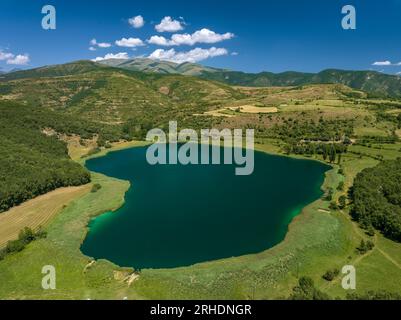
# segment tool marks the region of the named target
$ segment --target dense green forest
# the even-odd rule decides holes
[[[65,118],[61,119],[51,112],[41,112],[31,107],[3,101],[0,105],[0,151],[1,155],[0,162],[0,212],[4,211],[27,200],[60,187],[81,185],[90,182],[90,174],[86,169],[69,159],[66,144],[55,137],[46,136],[40,130],[47,127],[55,127],[62,132],[79,132],[89,135],[92,129],[86,128],[78,121],[70,121]]]
[[[359,173],[354,181],[354,185],[350,193],[353,203],[351,213],[354,219],[360,223],[364,228],[368,228],[372,226],[380,231],[389,238],[396,241],[401,242],[401,159],[385,161],[375,167],[366,169]]]

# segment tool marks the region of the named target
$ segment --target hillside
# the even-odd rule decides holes
[[[260,73],[247,73],[207,67],[198,64],[188,63],[178,64],[171,62],[163,61],[159,61],[143,58],[138,58],[127,60],[107,60],[100,62],[102,64],[133,71],[140,71],[148,73],[173,74],[178,74],[196,76],[204,79],[217,81],[231,85],[238,86],[263,87],[280,86],[280,87],[291,86],[298,86],[312,84],[342,84],[358,90],[362,90],[369,93],[371,97],[401,97],[401,77],[373,71],[349,71],[345,70],[329,69],[316,73],[307,73],[290,71],[281,73],[262,72]]]
[[[187,63],[178,64],[173,62],[165,61],[158,61],[146,58],[137,58],[133,59],[126,60],[116,59],[112,59],[101,61],[100,64],[124,69],[132,71],[138,71],[150,73],[171,74],[179,74],[193,76],[198,76],[205,72],[217,72],[221,70],[192,63],[185,62]]]
[[[135,72],[107,66],[87,61],[80,61],[72,63],[23,71],[5,75],[0,81],[0,100],[13,100],[24,104],[43,107],[63,113],[80,117],[97,122],[119,125],[133,119],[138,123],[148,123],[151,127],[168,122],[167,119],[180,119],[193,114],[215,109],[224,103],[241,98],[243,94],[229,86],[218,82],[175,74],[167,75],[152,73]]]
[[[46,136],[40,132],[41,128],[52,125],[52,118],[45,113],[35,116],[35,111],[28,107],[12,103],[1,102],[0,107],[0,151],[2,155],[0,162],[0,213],[25,201],[60,187],[81,185],[90,182],[90,173],[78,164],[69,160],[66,145],[55,137]]]
[[[342,84],[355,89],[366,91],[372,96],[376,96],[401,97],[401,77],[381,73],[373,71],[350,71],[329,69],[315,74],[311,73],[287,72],[277,74],[266,72],[255,74],[231,71],[205,72],[201,75],[202,78],[212,80],[223,82],[231,85],[242,86],[268,87],[271,86],[298,86],[308,84]]]

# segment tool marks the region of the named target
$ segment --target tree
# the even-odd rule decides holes
[[[339,207],[340,209],[344,209],[346,206],[347,197],[345,195],[341,195],[339,198]]]
[[[328,281],[331,281],[339,275],[340,271],[339,269],[335,268],[336,269],[328,270],[322,277],[322,278]]]
[[[340,165],[341,163],[342,158],[342,154],[340,152],[338,155],[338,160],[337,164]]]
[[[326,294],[319,290],[315,287],[314,282],[310,277],[306,277],[304,276],[299,279],[297,286],[294,287],[292,293],[289,298],[291,300],[330,300],[330,297]]]
[[[336,150],[333,143],[332,145],[331,143],[329,155],[329,159],[330,163],[333,163],[335,161],[336,157]]]

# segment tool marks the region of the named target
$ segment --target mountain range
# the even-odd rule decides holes
[[[384,97],[397,98],[401,97],[401,76],[386,74],[374,71],[353,71],[333,69],[324,70],[318,73],[308,73],[291,71],[280,73],[263,72],[259,73],[248,73],[208,67],[199,64],[191,63],[185,63],[179,64],[167,61],[158,61],[145,58],[136,58],[127,60],[115,59],[104,60],[99,62],[85,61],[81,61],[60,65],[47,66],[34,69],[24,70],[13,72],[3,73],[0,79],[7,80],[12,80],[30,78],[36,78],[77,75],[89,72],[104,70],[110,68],[123,70],[132,72],[136,72],[138,77],[142,77],[147,74],[162,75],[190,76],[205,80],[210,80],[234,86],[261,87],[276,87],[299,86],[314,84],[341,84],[355,89],[364,91],[368,93],[370,97]]]
[[[351,71],[335,69],[330,69],[324,70],[318,73],[307,73],[290,71],[281,73],[262,72],[260,73],[248,73],[208,67],[193,63],[185,63],[179,64],[172,62],[151,60],[146,58],[136,58],[128,60],[118,60],[114,59],[101,61],[101,64],[127,70],[151,73],[170,74],[177,74],[194,76],[209,80],[213,80],[225,83],[230,85],[241,86],[266,87],[273,86],[298,86],[310,84],[342,84],[355,89],[366,91],[373,97],[401,97],[401,76],[390,75],[374,71]]]

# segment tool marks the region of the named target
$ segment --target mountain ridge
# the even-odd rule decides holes
[[[213,68],[193,63],[186,63],[180,64],[164,61],[158,61],[145,58],[137,58],[115,63],[108,60],[99,63],[133,71],[138,71],[156,73],[190,75],[209,80],[219,81],[230,85],[256,87],[283,86],[300,86],[310,84],[342,84],[355,89],[366,91],[373,97],[401,97],[401,77],[368,70],[346,70],[329,68],[316,73],[301,72],[295,71],[288,71],[276,73],[265,71],[258,73],[249,73],[225,69]]]
[[[372,97],[392,97],[397,98],[401,97],[401,76],[384,74],[376,71],[358,71],[335,69],[328,69],[315,73],[288,71],[280,73],[274,73],[265,71],[258,73],[249,73],[238,71],[208,67],[198,64],[188,62],[180,64],[167,61],[159,61],[146,58],[136,58],[127,60],[117,59],[111,59],[98,62],[86,60],[82,60],[64,64],[48,66],[33,69],[1,74],[1,80],[10,80],[28,78],[64,76],[83,74],[92,71],[105,70],[109,68],[147,74],[172,75],[178,75],[195,77],[207,80],[215,81],[233,86],[260,87],[277,87],[300,86],[312,84],[342,84],[358,90],[362,90],[368,93]]]

